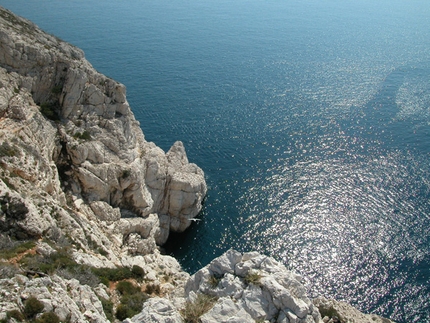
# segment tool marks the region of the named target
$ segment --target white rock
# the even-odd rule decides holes
[[[132,323],[147,323],[151,322],[164,323],[181,323],[184,321],[178,311],[170,301],[164,298],[155,297],[149,299],[143,304],[143,308],[141,312],[132,318],[126,321]]]
[[[114,222],[119,221],[121,217],[120,209],[118,208],[114,208],[107,203],[102,201],[95,201],[90,203],[90,206],[95,215],[101,220],[103,221]]]
[[[240,262],[242,258],[242,254],[232,249],[231,249],[219,257],[215,258],[209,265],[208,269],[214,274],[223,275],[221,274],[227,273],[234,274],[236,265]]]
[[[235,322],[239,322],[236,320],[240,319],[240,322],[250,322],[254,323],[255,322],[249,314],[243,311],[240,313],[241,307],[234,302],[229,298],[220,298],[214,306],[213,308],[200,317],[202,323],[212,323]]]
[[[289,317],[285,316],[285,320],[297,318],[297,322],[304,323],[319,322],[320,317],[318,312],[313,308],[312,304],[307,305],[308,298],[300,293],[296,293],[301,285],[289,271],[273,259],[254,252],[242,254],[234,250],[229,250],[190,277],[185,287],[185,294],[190,300],[196,292],[215,296],[219,298],[219,304],[223,304],[225,299],[229,305],[231,300],[236,299],[236,305],[254,321],[264,319],[273,322],[282,312],[286,315],[292,313]],[[230,318],[222,316],[223,311],[217,310],[215,319],[214,313],[210,312],[205,316],[209,322],[227,322]],[[244,282],[248,272],[257,272],[261,277],[259,281],[254,284]],[[211,276],[222,277],[217,286],[210,286]],[[267,264],[272,264],[276,269],[275,273]]]
[[[348,322],[371,323],[392,323],[390,319],[383,318],[373,314],[365,314],[361,312],[352,306],[344,302],[340,302],[332,299],[327,299],[323,297],[319,297],[313,300],[313,302],[316,307],[318,307],[321,313],[334,312],[338,318],[343,322]]]

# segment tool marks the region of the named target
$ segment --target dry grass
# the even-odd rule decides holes
[[[244,281],[248,284],[252,284],[257,286],[261,286],[261,282],[260,279],[262,278],[261,274],[255,271],[249,271],[244,278]]]
[[[217,298],[215,297],[203,294],[198,294],[196,300],[193,302],[187,302],[184,309],[181,312],[185,323],[197,323],[201,322],[200,317],[207,312],[213,307],[217,300]]]

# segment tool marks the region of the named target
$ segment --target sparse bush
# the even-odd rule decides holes
[[[101,301],[104,312],[108,320],[112,322],[114,320],[113,311],[113,303],[111,300],[100,297],[100,301]]]
[[[83,285],[87,285],[92,287],[96,287],[101,281],[94,273],[91,269],[90,267],[83,265],[78,265],[71,268],[65,269],[61,269],[56,272],[56,274],[66,279],[76,279]]]
[[[135,294],[141,291],[139,287],[134,285],[134,284],[129,281],[121,281],[117,284],[116,288],[118,292],[122,295],[130,295]]]
[[[25,319],[24,315],[18,310],[16,309],[14,310],[8,311],[6,314],[8,319],[10,319],[12,318],[20,322],[24,321]]]
[[[92,269],[95,274],[102,280],[105,278],[109,281],[118,281],[131,278],[133,277],[133,275],[130,269],[126,267],[119,267],[117,268],[94,268]]]
[[[10,259],[28,250],[33,248],[35,246],[35,242],[33,241],[27,241],[22,243],[18,242],[13,242],[11,241],[10,245],[9,243],[9,248],[5,248],[2,250],[0,250],[0,258],[6,259]]]
[[[67,247],[61,249],[54,253],[48,256],[34,255],[29,254],[24,257],[20,260],[21,265],[25,268],[38,272],[49,274],[55,273],[57,270],[64,269],[68,270],[72,272],[76,268],[83,265],[77,264],[72,258],[69,253],[69,249]]]
[[[145,293],[139,292],[134,294],[128,295],[124,295],[121,299],[121,305],[125,306],[127,310],[129,316],[127,317],[131,317],[141,312],[143,305],[143,304],[148,298],[148,297]]]
[[[0,260],[0,277],[3,278],[11,278],[15,276],[16,274],[20,273],[20,269],[16,266],[7,262],[1,262]]]
[[[147,284],[145,288],[145,292],[150,295],[151,294],[155,294],[159,295],[161,291],[160,289],[160,285],[151,283],[149,284]]]
[[[56,109],[57,109],[55,104],[49,103],[42,103],[40,106],[40,110],[42,114],[43,115],[47,118],[54,121],[58,121],[59,119],[58,113],[57,113]]]
[[[331,318],[337,316],[335,317],[339,317],[339,315],[337,311],[332,306],[328,307],[321,306],[318,308],[322,318],[327,317]]]
[[[134,278],[138,279],[142,279],[145,275],[144,269],[141,267],[137,265],[133,265],[133,266],[131,270],[132,273]]]
[[[36,320],[36,323],[59,323],[60,321],[59,317],[54,313],[52,312],[46,312],[41,315],[41,317]]]
[[[216,288],[221,280],[221,277],[219,277],[215,275],[211,275],[208,280],[208,282],[211,288]]]
[[[85,130],[85,131],[81,133],[82,132],[78,132],[74,134],[74,138],[77,139],[87,140],[91,140],[91,136],[89,132]]]
[[[257,286],[261,286],[260,278],[261,280],[262,276],[258,272],[254,271],[249,271],[244,278],[244,281],[248,284],[252,284]]]
[[[203,294],[198,294],[196,300],[193,302],[186,302],[185,308],[181,312],[185,323],[200,323],[200,317],[207,312],[213,307],[218,298]]]
[[[127,318],[132,317],[132,313],[130,309],[127,305],[121,304],[119,304],[116,310],[115,316],[118,320],[122,321],[126,319]]]
[[[30,319],[34,317],[43,311],[44,307],[43,303],[39,301],[36,297],[31,296],[26,300],[24,308],[24,313],[26,317]]]

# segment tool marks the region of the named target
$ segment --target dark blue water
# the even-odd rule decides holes
[[[346,1],[335,0],[319,1],[194,0],[163,1],[133,0],[121,2],[109,0],[91,1],[0,0],[0,4],[34,21],[44,29],[84,49],[87,57],[99,71],[124,83],[128,90],[128,99],[148,140],[153,141],[167,151],[176,139],[185,142],[189,159],[202,167],[206,174],[209,191],[200,219],[186,233],[173,237],[165,250],[177,257],[185,268],[192,272],[231,247],[241,250],[256,250],[273,256],[302,275],[311,296],[322,295],[348,301],[364,311],[372,311],[400,322],[430,322],[430,53],[430,1],[413,1]]]

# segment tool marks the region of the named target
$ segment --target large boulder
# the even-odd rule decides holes
[[[209,295],[217,299],[216,305],[202,317],[202,322],[254,322],[260,320],[266,320],[272,322],[294,322],[299,323],[322,322],[318,310],[306,295],[305,288],[299,281],[300,277],[289,271],[281,264],[272,258],[253,252],[242,254],[234,250],[230,250],[225,253],[191,276],[185,287],[185,295],[190,300],[197,294]]]
[[[142,312],[130,319],[126,319],[123,323],[145,323],[149,322],[166,323],[183,323],[183,319],[177,310],[172,303],[168,300],[163,298],[156,297],[150,299],[143,304]]]
[[[394,323],[390,320],[379,316],[374,314],[365,314],[360,311],[349,304],[331,299],[327,299],[320,296],[313,300],[314,305],[318,308],[325,322],[330,323],[342,322],[361,323]]]

